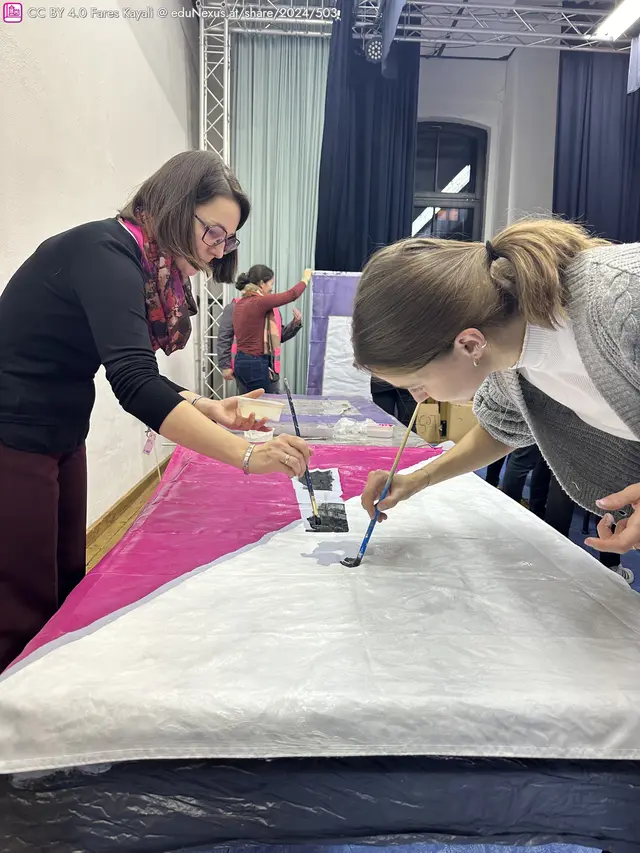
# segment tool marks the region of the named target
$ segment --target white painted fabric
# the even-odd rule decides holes
[[[343,568],[339,559],[356,553],[368,521],[355,498],[346,503],[351,533],[312,536],[298,522],[250,547],[188,575],[95,626],[42,649],[0,679],[0,774],[142,759],[398,755],[492,756],[640,760],[640,599],[620,577],[473,474],[427,490],[399,506],[373,534],[363,563],[356,569]]]
[[[590,379],[579,352],[571,326],[567,324],[553,331],[532,325],[528,325],[521,356],[515,367],[529,382],[550,397],[573,411],[584,422],[597,429],[626,440],[638,441],[636,436],[608,404]]]
[[[342,396],[371,398],[370,383],[370,376],[365,372],[357,369],[354,365],[354,357],[351,339],[351,317],[337,316],[329,316],[328,321],[322,394],[329,396]]]

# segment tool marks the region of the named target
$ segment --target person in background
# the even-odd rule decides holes
[[[235,378],[240,393],[246,393],[246,389],[234,373],[234,362],[237,351],[237,343],[234,336],[233,323],[233,316],[235,304],[240,301],[241,296],[230,302],[223,310],[221,317],[217,343],[218,366],[226,381],[231,381]],[[267,392],[274,394],[280,393],[279,379],[280,373],[280,345],[294,338],[302,327],[302,313],[297,309],[293,308],[293,320],[289,323],[283,326],[281,314],[278,308],[273,308],[273,317],[279,342],[275,347],[273,355],[273,370],[275,377]],[[274,285],[274,272],[266,266],[256,265],[249,270],[245,277],[248,283],[255,279],[264,283],[262,287],[265,294],[271,293]]]
[[[549,485],[544,517],[545,522],[566,537],[570,539],[570,532],[576,507],[576,503],[572,499],[562,488],[555,476],[551,476]],[[627,567],[621,566],[619,554],[601,550],[598,554],[599,561],[605,566],[619,574],[630,584],[634,582],[635,578],[634,572]],[[584,535],[589,533],[588,522],[589,515],[585,509],[587,516],[587,528]]]
[[[384,411],[408,427],[417,404],[409,392],[404,389],[397,388],[390,384],[372,376],[370,385],[373,402]],[[417,432],[415,425],[413,430]]]
[[[302,281],[284,293],[273,294],[274,275],[272,270],[262,265],[257,265],[237,278],[236,288],[242,292],[242,297],[236,301],[232,313],[233,331],[237,345],[233,373],[240,386],[248,391],[262,390],[268,393],[276,393],[278,374],[276,370],[276,350],[279,354],[281,339],[281,325],[276,318],[275,309],[299,299],[311,280],[311,270],[305,270]]]
[[[87,477],[85,443],[95,396],[94,377],[102,364],[121,408],[167,439],[249,474],[281,473],[293,477],[303,474],[311,452],[302,440],[287,435],[256,446],[227,430],[261,429],[265,422],[241,416],[237,397],[220,402],[203,398],[161,376],[155,354],[158,349],[169,355],[184,348],[191,334],[191,317],[197,310],[188,278],[200,270],[220,281],[229,281],[236,272],[237,231],[246,221],[251,207],[235,176],[213,152],[191,151],[176,155],[145,181],[118,216],[80,225],[44,241],[13,275],[0,297],[0,608],[0,672],[9,665],[52,616],[85,574]]]
[[[537,444],[561,487],[578,504],[601,517],[595,536],[584,543],[597,550],[619,555],[640,547],[640,372],[637,354],[640,349],[640,244],[614,245],[591,237],[578,225],[555,219],[516,222],[485,244],[410,238],[382,250],[369,261],[360,279],[353,309],[352,332],[355,360],[362,367],[396,386],[408,388],[418,402],[429,398],[459,402],[474,397],[474,411],[479,423],[452,449],[418,472],[395,476],[389,495],[379,505],[382,521],[391,507],[426,487],[484,467],[506,456],[512,449]],[[361,502],[372,518],[386,480],[387,472],[371,472]]]
[[[520,504],[522,500],[524,488],[529,473],[531,473],[529,505],[530,510],[539,518],[545,519],[551,473],[536,444],[522,448],[518,448],[512,451],[507,458],[505,471],[502,486],[502,492]]]
[[[505,462],[505,459],[500,459],[486,466],[485,481],[490,485],[498,489],[500,485],[500,479]]]

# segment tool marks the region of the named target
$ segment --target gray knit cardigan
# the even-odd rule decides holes
[[[561,486],[577,504],[602,516],[594,501],[640,481],[640,443],[615,437],[586,424],[571,410],[555,401],[529,383],[515,369],[490,375],[477,392],[474,402],[474,412],[482,426],[495,438],[513,448],[523,447],[536,443]],[[566,271],[565,279],[570,295],[567,313],[586,372],[602,396],[633,433],[640,439],[640,244],[594,248],[579,255]]]

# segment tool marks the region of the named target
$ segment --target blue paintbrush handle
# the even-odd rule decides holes
[[[290,409],[295,431],[297,436],[301,437],[300,429],[297,418],[288,380],[285,378],[284,382],[285,386],[285,389]]]
[[[390,489],[393,477],[389,476],[378,501],[378,504],[383,501],[386,497]],[[376,512],[378,512],[377,505],[376,506]]]
[[[293,405],[293,401],[289,392],[287,392],[289,401],[292,418],[296,434],[299,437],[301,437],[300,429],[295,411],[295,409]]]
[[[363,539],[358,555],[357,559],[362,560],[369,542],[369,540],[376,525],[380,512],[377,505],[384,500],[388,493],[391,485],[392,480],[390,476],[385,485],[375,508],[375,513],[373,518],[371,521]]]
[[[386,497],[391,487],[403,451],[413,428],[420,406],[416,406],[414,413],[407,428],[405,435],[396,455],[393,465],[379,499],[375,507],[375,513],[373,518],[370,523],[360,548],[356,562],[360,562],[364,555],[370,538],[374,529],[380,513],[378,506]],[[350,561],[349,565],[353,564]]]
[[[314,494],[312,482],[308,468],[306,468],[305,471],[305,477],[307,488],[311,497],[311,495],[315,496]]]
[[[366,532],[359,551],[358,553],[357,560],[361,561],[364,556],[368,543],[377,522],[379,513],[376,507],[376,511],[373,519],[372,519]]]

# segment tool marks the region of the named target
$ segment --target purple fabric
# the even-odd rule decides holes
[[[329,316],[351,316],[353,303],[360,274],[356,273],[324,272],[315,272],[312,281],[312,315],[307,386],[307,394],[314,396],[322,394],[328,320]]]
[[[321,423],[334,424],[342,418],[347,418],[357,421],[371,420],[378,424],[399,424],[397,420],[374,404],[372,400],[362,397],[345,397],[358,414],[347,413],[336,415],[328,415],[323,413],[305,414],[296,411],[297,418],[300,423]],[[311,395],[294,395],[294,406],[296,400],[311,400],[318,402],[325,400],[334,400],[343,398]],[[286,404],[281,417],[281,422],[291,422],[292,420],[286,396],[278,396],[271,399],[281,399]]]

